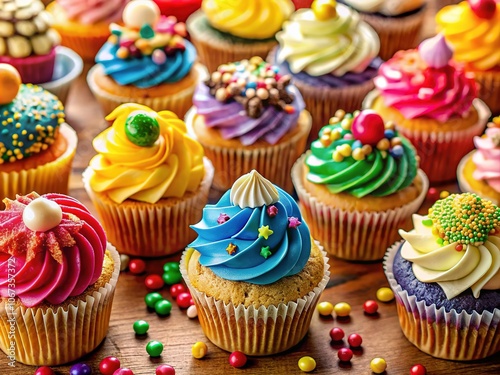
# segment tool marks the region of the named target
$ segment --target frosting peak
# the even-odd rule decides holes
[[[426,62],[429,67],[434,68],[442,68],[447,66],[453,55],[453,52],[442,34],[439,34],[434,37],[425,40],[419,45],[418,50],[422,59]]]
[[[278,201],[279,199],[278,191],[270,181],[266,179],[255,170],[252,170],[251,172],[242,176],[235,181],[231,189],[230,199],[233,204],[237,205],[241,208],[254,208],[266,205],[270,205]]]
[[[474,142],[476,149],[472,159],[476,167],[473,173],[473,178],[477,180],[485,180],[490,187],[497,192],[500,193],[500,117],[495,117],[493,122],[489,123],[484,135],[481,137],[478,136],[474,137]]]

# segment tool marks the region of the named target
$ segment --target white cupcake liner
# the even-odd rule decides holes
[[[435,357],[444,359],[465,361],[485,358],[500,351],[500,309],[496,308],[493,312],[485,311],[481,313],[474,312],[470,314],[463,310],[459,313],[454,309],[447,313],[444,307],[437,308],[435,304],[427,305],[424,300],[419,300],[401,287],[393,276],[393,264],[395,255],[402,242],[400,241],[392,245],[388,250],[384,259],[384,271],[396,298],[398,315],[402,331],[409,341],[422,351]]]
[[[400,207],[383,211],[349,211],[335,207],[331,207],[310,194],[302,184],[304,171],[303,167],[307,153],[299,158],[292,168],[292,179],[299,199],[299,203],[304,219],[308,223],[313,237],[320,241],[328,253],[338,258],[355,261],[369,261],[382,259],[388,246],[399,238],[398,230],[411,221],[411,215],[417,212],[425,198],[429,183],[424,171],[418,170],[418,175],[422,182],[422,190],[416,199]]]
[[[5,353],[9,353],[11,341],[15,342],[15,360],[25,364],[41,366],[41,365],[50,366],[64,364],[75,360],[94,350],[102,341],[107,334],[115,289],[120,271],[120,259],[118,251],[108,242],[107,250],[114,261],[114,269],[110,280],[102,287],[90,294],[82,294],[76,305],[70,304],[64,307],[26,307],[19,304],[13,312],[7,312],[7,299],[3,298],[0,304],[0,347]],[[9,335],[11,325],[9,319],[15,315],[15,335],[12,340]]]
[[[328,259],[321,245],[316,241],[324,257],[324,276],[320,282],[313,290],[303,297],[297,300],[267,307],[263,306],[256,307],[252,305],[246,307],[242,304],[236,306],[231,303],[226,304],[222,301],[198,291],[192,286],[187,273],[187,263],[194,249],[186,249],[182,255],[180,263],[180,271],[196,305],[200,322],[204,333],[211,342],[222,349],[231,352],[238,350],[250,356],[265,356],[282,352],[296,345],[307,333],[317,303],[330,278]]]

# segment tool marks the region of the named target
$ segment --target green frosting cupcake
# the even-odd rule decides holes
[[[411,184],[416,176],[418,167],[415,149],[407,139],[399,135],[393,124],[389,122],[385,123],[379,115],[371,110],[357,111],[353,114],[346,114],[340,109],[330,120],[330,124],[325,126],[320,130],[319,139],[313,142],[311,146],[311,152],[306,159],[305,163],[310,168],[307,178],[310,182],[318,184],[325,184],[331,193],[346,192],[358,198],[368,195],[377,196],[387,196],[405,188]]]

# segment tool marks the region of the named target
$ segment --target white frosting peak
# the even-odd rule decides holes
[[[256,170],[252,170],[251,172],[242,176],[235,181],[231,189],[230,198],[232,203],[242,208],[248,207],[251,208],[260,207],[264,205],[269,205],[275,203],[279,200],[279,195],[277,190],[272,183],[261,175]]]

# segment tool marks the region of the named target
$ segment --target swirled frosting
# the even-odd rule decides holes
[[[193,102],[197,114],[203,116],[206,127],[218,129],[224,139],[238,138],[243,145],[250,145],[261,139],[271,144],[275,144],[288,132],[296,126],[300,113],[306,106],[298,89],[290,83],[290,77],[277,74],[278,69],[263,61],[258,57],[254,57],[249,60],[223,65],[211,75],[211,79],[205,83],[201,83],[196,87]]]
[[[400,0],[396,1],[392,0],[342,0],[342,2],[357,10],[358,11],[368,13],[378,13],[387,16],[397,16],[420,9],[424,5],[425,1],[423,0]]]
[[[477,16],[471,8],[468,1],[462,1],[461,3],[442,8],[436,15],[437,30],[444,35],[448,43],[453,47],[454,53],[454,59],[458,62],[465,63],[467,68],[482,71],[494,68],[500,66],[500,40],[499,36],[500,20],[500,2],[496,1],[496,11],[492,12],[491,17],[487,18]]]
[[[113,22],[119,20],[125,6],[129,0],[56,0],[58,4],[64,9],[68,18],[79,22],[83,24],[94,24],[100,22]]]
[[[202,146],[196,141],[187,135],[185,123],[170,111],[156,112],[145,106],[137,104],[122,104],[105,118],[113,122],[112,126],[100,133],[93,141],[93,146],[98,154],[92,158],[89,164],[89,184],[94,191],[104,193],[117,204],[127,199],[150,203],[155,203],[162,198],[181,197],[187,192],[196,191],[204,175],[203,158],[204,154]],[[154,131],[155,126],[159,129]]]
[[[279,32],[276,37],[280,45],[277,57],[278,64],[286,60],[292,73],[305,72],[312,76],[319,76],[329,74],[340,77],[350,72],[359,73],[364,71],[379,52],[380,42],[377,34],[368,24],[361,20],[357,12],[342,4],[336,4],[335,16],[320,19],[312,9],[301,9],[295,12],[283,26],[283,31]]]
[[[260,183],[255,180],[266,180],[254,170],[235,182],[236,186],[226,192],[215,205],[208,205],[204,208],[202,220],[192,227],[198,235],[197,239],[189,245],[201,253],[199,260],[202,265],[208,267],[218,276],[228,280],[243,281],[255,284],[270,284],[284,277],[293,275],[301,271],[307,262],[311,249],[311,241],[309,229],[302,219],[297,203],[290,195],[278,187],[268,183]],[[232,201],[233,189],[238,189],[238,196],[247,196],[238,203],[247,201],[258,202],[259,198],[254,196],[255,185],[269,189],[268,194],[263,194],[274,198],[270,201],[263,199],[260,206],[250,207],[245,205],[241,206]],[[257,189],[260,197],[263,190]]]
[[[30,307],[35,306],[45,301],[51,304],[59,304],[71,297],[83,293],[87,287],[95,283],[101,274],[104,255],[107,244],[106,236],[101,225],[81,203],[72,197],[54,193],[42,195],[42,197],[59,205],[62,211],[62,219],[58,225],[46,231],[35,231],[28,229],[23,220],[23,214],[28,204],[41,197],[34,192],[24,196],[17,196],[16,200],[4,199],[6,209],[0,212],[0,294],[2,298],[12,297],[13,290],[24,306]]]
[[[474,137],[474,143],[476,148],[476,152],[473,155],[472,159],[476,167],[473,173],[473,178],[477,180],[484,180],[496,191],[500,193],[500,124],[493,123],[493,126],[488,126],[483,136],[479,137],[478,136]],[[500,123],[500,116],[495,119],[499,123]]]
[[[417,163],[415,150],[408,140],[400,136],[391,123],[384,124],[381,118],[369,111],[370,115],[378,117],[370,119],[365,116],[367,110],[355,115],[339,113],[330,120],[330,124],[322,128],[319,134],[320,138],[311,144],[311,152],[307,157],[305,162],[309,170],[307,179],[316,184],[323,184],[333,193],[345,192],[359,198],[367,195],[378,196],[386,196],[403,189],[412,183],[417,173]],[[375,128],[378,123],[378,129],[371,140],[356,131],[357,127],[366,129]]]
[[[188,75],[196,59],[196,50],[190,42],[184,39],[186,32],[184,24],[176,22],[174,17],[160,16],[156,3],[150,2],[157,12],[148,9],[148,17],[141,18],[140,4],[133,1],[126,6],[124,14],[129,15],[124,17],[125,26],[120,26],[116,24],[111,24],[110,29],[112,35],[96,55],[96,62],[102,65],[104,74],[110,76],[120,85],[133,85],[139,88],[149,88],[165,83],[176,83]]]
[[[398,51],[392,58],[380,66],[378,76],[373,79],[376,87],[384,99],[385,105],[399,110],[406,118],[410,119],[423,117],[435,119],[440,122],[445,122],[452,117],[465,116],[471,108],[473,100],[477,97],[477,86],[473,77],[453,62],[449,61],[446,65],[442,64],[442,60],[449,56],[449,48],[439,34],[430,46],[423,41],[419,50]]]
[[[202,5],[202,9],[212,27],[216,29],[242,38],[251,39],[263,39],[272,38],[281,28],[284,21],[287,20],[294,10],[294,4],[289,0],[264,0],[242,1],[212,0],[203,0]]]

